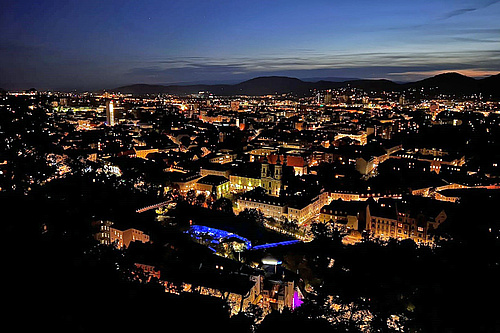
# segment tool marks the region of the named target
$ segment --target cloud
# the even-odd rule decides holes
[[[492,1],[488,1],[484,3],[474,7],[457,9],[444,14],[441,18],[442,19],[447,19],[465,14],[489,7],[490,6],[500,2],[500,0],[496,0]]]
[[[459,41],[464,42],[483,43],[491,43],[500,44],[500,40],[498,39],[494,40],[490,39],[469,38],[467,37],[453,37],[453,39]]]
[[[166,84],[199,81],[207,81],[242,80],[263,75],[284,75],[304,78],[334,76],[368,78],[411,78],[446,71],[464,71],[474,76],[482,76],[492,73],[500,73],[500,50],[479,50],[464,52],[414,52],[410,53],[394,52],[345,53],[309,55],[300,54],[296,57],[284,56],[221,58],[197,57],[189,59],[185,58],[174,58],[164,59],[141,66],[132,68],[126,72],[124,76],[126,80],[132,83],[142,82],[149,83]]]
[[[125,79],[129,82],[142,82],[146,83],[171,84],[198,81],[211,81],[224,80],[232,77],[236,75],[247,73],[248,71],[244,65],[240,64],[214,64],[192,63],[185,63],[182,67],[176,62],[171,62],[176,66],[165,68],[161,66],[138,67],[130,69],[125,75]]]
[[[404,76],[421,77],[423,78],[437,75],[449,72],[457,72],[463,75],[471,77],[484,77],[499,74],[499,71],[484,70],[471,68],[467,69],[457,69],[449,68],[451,69],[441,70],[419,71],[411,71],[395,73],[389,73],[390,76]]]
[[[443,15],[442,19],[448,19],[457,16],[462,15],[466,13],[475,11],[483,7],[478,7],[474,8],[468,8],[458,9],[447,13]]]

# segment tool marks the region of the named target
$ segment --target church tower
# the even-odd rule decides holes
[[[274,167],[274,179],[279,180],[281,181],[282,175],[282,167],[280,157],[280,155],[278,155],[276,164]]]
[[[265,157],[266,159],[261,165],[261,178],[267,178],[269,174],[269,164],[267,162],[267,157]]]
[[[261,165],[261,187],[265,189],[268,195],[279,197],[282,184],[282,167],[279,155],[278,154],[277,164],[270,165],[266,159]]]

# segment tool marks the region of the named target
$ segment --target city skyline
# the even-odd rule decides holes
[[[0,92],[0,201],[9,216],[5,219],[7,266],[17,273],[9,274],[7,303],[30,306],[10,306],[7,317],[24,331],[38,330],[96,332],[136,332],[148,328],[182,327],[184,331],[247,332],[265,333],[299,327],[317,332],[421,332],[499,331],[493,292],[499,277],[500,226],[496,209],[500,198],[500,101],[493,96],[474,94],[448,94],[435,77],[429,85],[400,91],[387,89],[376,91],[369,86],[308,89],[305,94],[264,93],[229,95],[156,93],[152,94],[39,91]],[[260,79],[255,86],[280,88],[298,79]],[[444,77],[461,88],[476,80],[453,75]],[[98,312],[92,303],[108,299],[113,301]],[[38,288],[25,288],[36,280]],[[495,84],[490,91],[498,97]]]
[[[180,3],[152,1],[145,4],[133,1],[121,2],[54,2],[41,4],[29,1],[5,4],[1,24],[0,87],[6,89],[97,90],[137,83],[155,84],[220,83],[236,83],[259,76],[275,75],[305,78],[339,77],[367,79],[384,78],[399,82],[414,81],[445,72],[455,72],[478,78],[500,73],[499,23],[500,1],[434,1],[428,4],[388,0],[379,5],[364,0],[348,3],[333,1],[253,3],[218,1],[212,2],[184,1]]]
[[[500,332],[496,303],[500,268],[500,220],[496,209],[500,200],[500,0],[437,0],[421,2],[407,0],[213,1],[134,0],[3,1],[0,18],[0,189],[7,275],[7,326],[22,332],[139,332],[147,330],[274,333],[279,331],[344,332]]]

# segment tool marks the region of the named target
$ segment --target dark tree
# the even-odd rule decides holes
[[[229,199],[222,197],[215,201],[212,206],[212,209],[219,210],[225,213],[232,214],[233,212],[232,203]]]

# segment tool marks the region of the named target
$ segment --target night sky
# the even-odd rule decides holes
[[[465,75],[479,77],[500,73],[500,1],[482,0],[435,0],[431,1],[397,0],[368,1],[364,0],[341,1],[333,0],[214,1],[208,0],[156,1],[76,0],[58,1],[18,1],[0,0],[0,87],[6,89],[21,89],[88,90],[110,88],[136,83],[164,84],[201,82],[206,83],[233,83],[261,75],[283,75],[301,78],[386,78],[396,81],[411,81],[449,71],[457,71]]]

